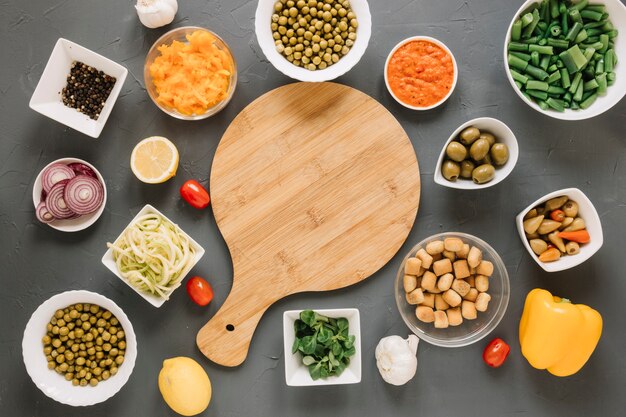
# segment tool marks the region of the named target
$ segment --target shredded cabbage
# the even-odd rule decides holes
[[[129,226],[115,243],[106,243],[111,250],[120,274],[137,290],[155,295],[165,299],[169,299],[169,294],[178,286],[193,263],[195,255],[195,251],[191,244],[179,228],[158,214],[147,214],[137,219],[133,224]]]

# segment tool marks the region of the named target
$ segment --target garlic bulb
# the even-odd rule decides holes
[[[178,9],[177,0],[137,0],[137,4],[135,6],[139,18],[142,24],[149,28],[156,28],[167,25],[172,22]]]
[[[393,335],[381,339],[376,348],[375,355],[377,366],[382,377],[387,383],[395,385],[404,385],[413,378],[416,372],[418,363],[416,355],[419,339],[414,335],[410,335],[406,340],[398,336]]]

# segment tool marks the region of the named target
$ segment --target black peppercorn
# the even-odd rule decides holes
[[[116,82],[116,78],[108,75],[101,71],[80,62],[74,61],[71,66],[70,73],[67,77],[67,85],[62,91],[62,100],[65,105],[69,107],[74,108],[90,117],[92,119],[97,120]]]

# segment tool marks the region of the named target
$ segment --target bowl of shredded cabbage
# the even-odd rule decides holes
[[[107,243],[108,249],[102,259],[102,263],[143,298],[157,308],[161,306],[181,284],[185,277],[205,253],[204,249],[178,226],[155,208],[146,204],[113,243]]]

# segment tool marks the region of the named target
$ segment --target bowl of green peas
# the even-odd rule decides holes
[[[134,368],[137,352],[137,343],[131,322],[121,308],[109,299],[99,294],[88,291],[67,291],[53,296],[38,307],[32,315],[25,329],[22,344],[22,355],[27,372],[37,387],[47,396],[61,403],[73,406],[87,406],[103,402],[117,393],[127,382]]]
[[[504,46],[504,61],[507,77],[517,95],[532,108],[548,116],[563,120],[581,120],[594,117],[607,111],[617,104],[626,94],[626,33],[619,36],[620,32],[626,32],[626,6],[619,0],[604,0],[591,2],[587,0],[528,0],[517,11],[508,29]]]

